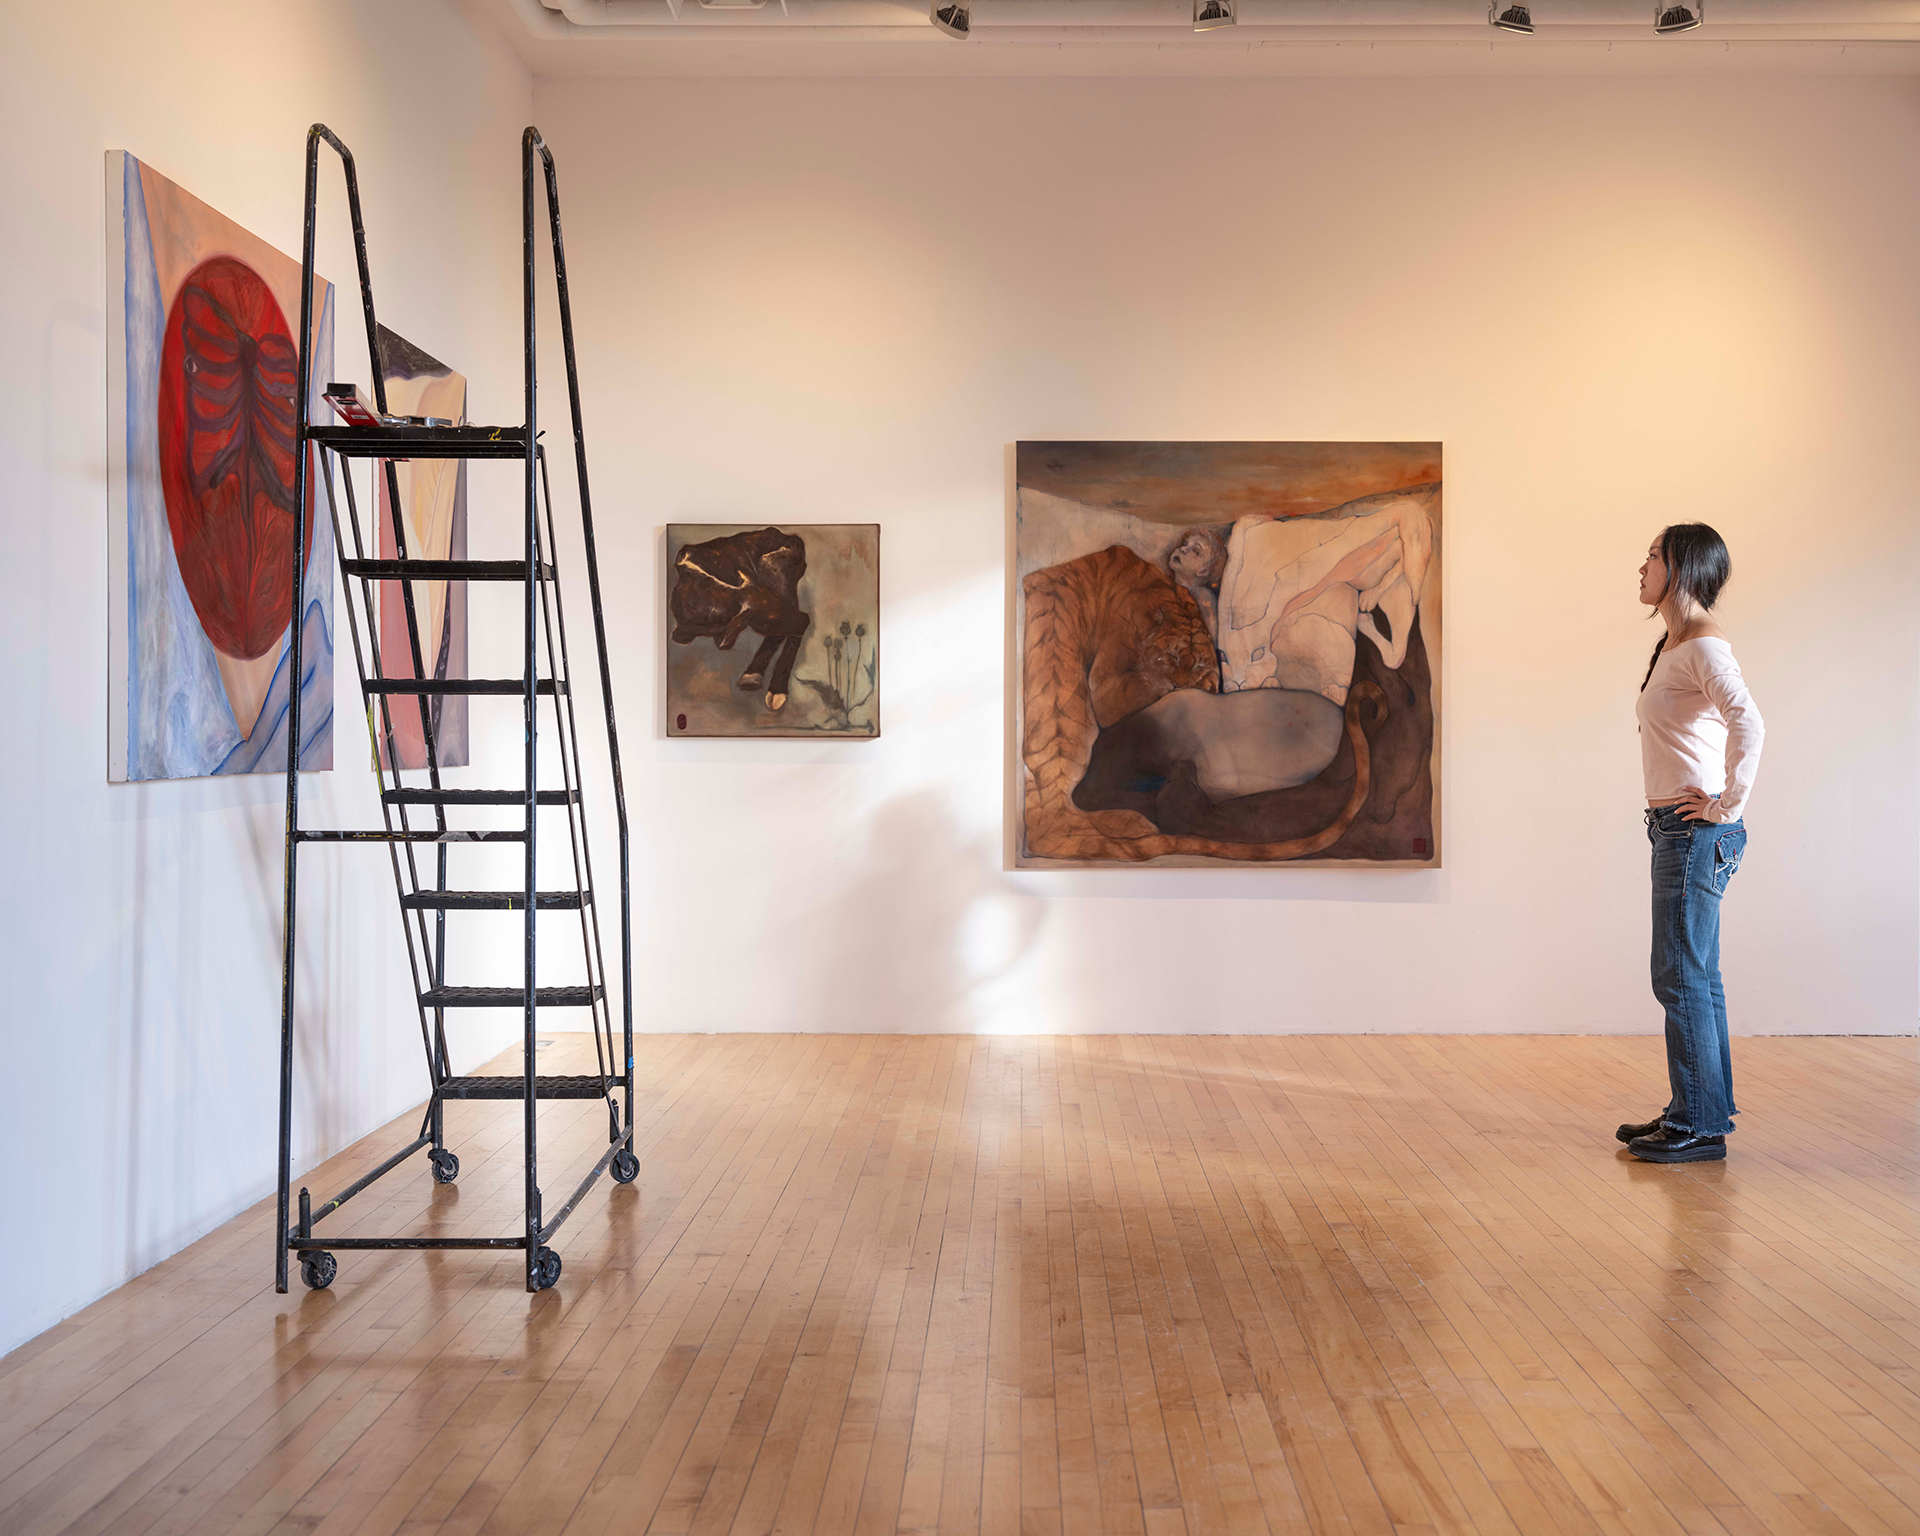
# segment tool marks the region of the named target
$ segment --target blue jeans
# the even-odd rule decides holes
[[[1720,906],[1723,893],[1741,863],[1748,837],[1743,824],[1687,821],[1677,806],[1644,811],[1652,855],[1652,930],[1651,975],[1654,994],[1665,1010],[1665,1030],[1672,1099],[1662,1116],[1665,1126],[1683,1134],[1715,1136],[1731,1132],[1734,1103],[1726,1004],[1720,969]]]

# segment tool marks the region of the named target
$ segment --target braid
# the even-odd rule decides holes
[[[1661,638],[1654,647],[1647,671],[1639,691],[1644,692],[1660,656],[1667,642],[1668,634],[1664,632]]]

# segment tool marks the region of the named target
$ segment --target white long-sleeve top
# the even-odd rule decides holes
[[[1651,802],[1676,800],[1690,786],[1720,797],[1706,811],[1706,820],[1725,824],[1739,819],[1756,777],[1764,738],[1764,723],[1726,640],[1702,636],[1667,648],[1659,657],[1637,703],[1646,798]]]

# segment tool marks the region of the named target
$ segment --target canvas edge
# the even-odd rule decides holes
[[[1054,439],[1017,439],[1004,446],[1006,569],[1004,760],[1003,869],[1009,872],[1084,872],[1088,871],[1348,869],[1366,871],[1435,871],[1443,869],[1446,844],[1442,791],[1442,761],[1445,730],[1444,689],[1446,544],[1448,539],[1446,450],[1444,438],[1332,439],[1328,441],[1432,444],[1439,459],[1439,620],[1428,651],[1435,725],[1428,761],[1432,791],[1432,857],[1413,860],[1305,859],[1283,860],[1241,860],[1172,853],[1141,861],[1052,859],[1027,853],[1025,843],[1025,765],[1020,753],[1024,700],[1021,644],[1024,626],[1023,595],[1018,573],[1019,456],[1022,445]]]
[[[1005,504],[1004,551],[1005,596],[1003,662],[1003,801],[1002,870],[1013,871],[1030,868],[1025,851],[1025,765],[1021,751],[1024,702],[1020,643],[1023,630],[1023,608],[1018,569],[1019,462],[1020,440],[1004,444],[1003,459]]]
[[[322,604],[326,613],[325,628],[329,637],[328,721],[324,735],[312,744],[316,761],[308,764],[306,749],[290,736],[290,751],[297,773],[334,772],[334,749],[340,721],[338,678],[339,651],[337,598],[342,584],[337,567],[342,554],[331,512],[328,519],[329,559],[321,560],[316,539],[308,538],[308,565],[299,588],[303,598],[310,589],[308,584],[324,572],[326,591]],[[336,340],[338,324],[337,285],[316,270],[312,273],[313,331],[302,343],[309,347],[315,376],[309,378],[308,422],[321,420],[326,382],[337,370]],[[311,446],[308,481],[314,501],[314,527],[320,527],[323,492],[319,465],[322,448],[317,444]],[[304,626],[304,610],[296,604],[283,644],[282,661],[290,662],[293,627]],[[254,773],[285,774],[283,766],[270,769],[256,769]],[[303,686],[290,672],[289,688],[300,691]],[[291,262],[271,241],[269,247]]]
[[[752,521],[744,523],[662,523],[661,528],[660,588],[659,592],[662,640],[659,671],[661,740],[734,741],[786,740],[863,743],[878,741],[883,735],[883,700],[879,661],[884,623],[884,595],[882,533],[881,522],[807,522]],[[876,664],[873,703],[874,726],[870,734],[834,733],[789,729],[736,733],[704,732],[674,729],[669,667],[671,571],[675,529],[687,528],[731,528],[744,531],[762,527],[785,528],[871,528],[874,534],[875,646]]]
[[[1432,858],[1420,867],[1443,869],[1447,842],[1445,827],[1443,788],[1443,757],[1447,728],[1445,667],[1447,640],[1446,596],[1448,531],[1446,446],[1443,439],[1434,440],[1440,466],[1438,501],[1439,523],[1433,586],[1438,616],[1431,638],[1422,630],[1422,642],[1427,645],[1434,725],[1429,768],[1432,791]]]
[[[128,477],[125,442],[127,423],[126,392],[126,174],[131,156],[124,150],[105,151],[105,285],[107,432],[106,451],[108,591],[108,782],[128,783],[130,743],[127,714],[130,704],[127,672],[131,642]]]

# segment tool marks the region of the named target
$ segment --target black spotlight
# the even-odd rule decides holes
[[[949,4],[934,0],[930,12],[930,20],[941,31],[950,37],[966,41],[970,34],[970,5],[967,0],[949,0]]]
[[[1236,20],[1235,11],[1236,0],[1193,0],[1193,30],[1199,32],[1234,25]]]
[[[1530,5],[1522,3],[1501,4],[1499,0],[1493,0],[1489,7],[1489,22],[1494,28],[1513,33],[1531,35],[1535,29],[1531,18]]]
[[[1691,30],[1702,26],[1704,11],[1704,0],[1696,0],[1690,4],[1678,4],[1668,3],[1664,0],[1656,0],[1655,15],[1655,29],[1657,34],[1666,35]]]

